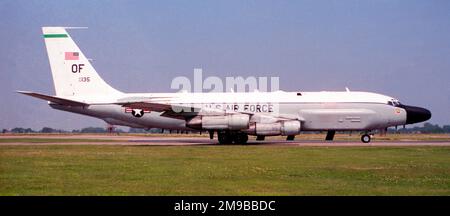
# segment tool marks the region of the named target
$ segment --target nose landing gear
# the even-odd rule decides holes
[[[361,136],[361,141],[364,143],[369,143],[371,140],[371,135],[370,135],[366,133]]]

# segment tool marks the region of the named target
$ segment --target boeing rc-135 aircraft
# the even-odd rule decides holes
[[[327,131],[326,140],[332,140],[336,131],[362,131],[361,141],[366,143],[371,141],[371,133],[378,129],[384,130],[388,127],[415,123],[425,121],[431,118],[431,113],[427,109],[404,105],[394,98],[376,93],[347,91],[341,92],[290,92],[278,91],[274,92],[218,93],[123,93],[109,86],[99,75],[85,56],[74,42],[64,27],[42,27],[56,92],[56,96],[24,91],[17,91],[23,94],[46,100],[52,108],[99,118],[110,124],[141,128],[159,128],[179,130],[196,130],[209,131],[211,139],[217,132],[219,144],[246,143],[249,135],[257,136],[257,140],[262,140],[266,136],[287,136],[288,141],[292,139],[303,131]]]

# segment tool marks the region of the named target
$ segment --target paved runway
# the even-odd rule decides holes
[[[185,146],[218,145],[216,139],[212,140],[206,137],[180,137],[158,136],[132,136],[96,135],[53,135],[19,136],[15,135],[11,136],[4,136],[0,136],[0,146],[11,145],[115,145],[138,146]],[[358,146],[362,147],[393,146],[397,147],[402,146],[450,146],[450,140],[440,141],[418,141],[412,140],[390,141],[377,141],[375,137],[372,142],[367,144],[359,141],[342,141],[300,140],[291,141],[279,140],[269,140],[263,141],[249,140],[247,145],[274,146],[296,146],[300,147],[305,146],[330,147],[353,147]],[[38,142],[28,142],[25,140],[16,140],[19,139],[65,139],[61,142],[49,141],[42,140]],[[70,139],[74,139],[73,143]]]

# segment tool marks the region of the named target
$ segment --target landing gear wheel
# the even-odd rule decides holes
[[[222,132],[218,132],[218,138],[219,144],[232,144],[232,138],[231,134],[225,131],[220,131]]]
[[[240,134],[236,134],[234,137],[234,143],[237,144],[246,144],[248,140],[248,135],[243,133],[238,133]]]
[[[361,141],[364,143],[369,143],[371,140],[371,136],[367,134],[363,134],[361,137]]]

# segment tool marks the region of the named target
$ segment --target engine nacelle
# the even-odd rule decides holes
[[[249,128],[246,132],[249,134],[254,135],[273,136],[282,135],[286,136],[299,134],[301,129],[301,125],[300,121],[282,121],[284,122],[268,123],[259,123],[251,124]]]
[[[192,128],[196,129],[217,130],[240,130],[249,128],[249,119],[250,119],[249,115],[243,114],[231,114],[233,115],[215,116],[197,116],[190,120],[186,122],[186,126]]]
[[[296,135],[300,133],[301,129],[301,122],[299,121],[284,121],[283,123],[282,121],[281,134],[282,135],[287,136],[292,135]]]

